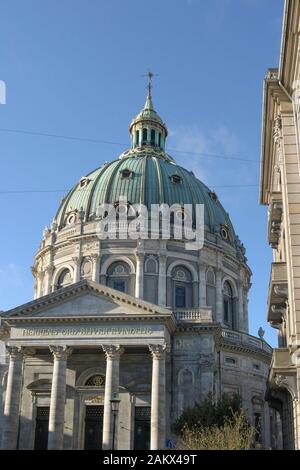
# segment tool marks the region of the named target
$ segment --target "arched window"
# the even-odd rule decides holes
[[[145,145],[147,144],[147,130],[145,127],[142,131],[142,144]]]
[[[155,130],[152,129],[151,132],[151,145],[154,146],[155,144]]]
[[[66,268],[66,269],[63,270],[59,276],[56,288],[58,289],[63,288],[71,284],[72,282],[72,278],[70,270]]]
[[[192,278],[191,274],[189,270],[182,266],[178,266],[173,269],[172,274],[172,279],[173,287],[172,285],[173,297],[173,306],[176,308],[184,308],[193,306],[193,301]]]
[[[159,133],[158,136],[158,146],[161,147],[161,133]]]
[[[97,374],[88,378],[86,382],[85,381],[85,386],[96,387],[103,387],[105,384],[105,376],[103,375]]]
[[[235,321],[234,302],[234,298],[232,288],[229,282],[227,280],[224,284],[223,289],[223,315],[224,323],[231,328],[234,329],[236,328]]]
[[[107,273],[107,285],[112,288],[125,293],[129,293],[130,272],[130,268],[126,263],[121,261],[112,263],[109,267]]]

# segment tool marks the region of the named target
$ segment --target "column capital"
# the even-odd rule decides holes
[[[50,345],[49,348],[51,353],[52,353],[55,360],[66,360],[68,356],[72,353],[72,349],[70,347],[66,346]]]
[[[73,256],[72,259],[73,263],[78,264],[82,259],[82,257],[80,256]]]
[[[135,254],[137,260],[142,261],[143,261],[145,257],[145,253],[144,253],[137,251]]]
[[[11,329],[9,325],[4,321],[2,319],[0,326],[0,340],[3,339],[9,338],[10,337],[10,333]]]
[[[18,346],[12,346],[6,345],[6,349],[11,359],[17,359],[21,360],[22,359],[24,355],[23,348]]]
[[[167,346],[166,344],[160,345],[162,344],[150,344],[149,347],[149,349],[153,359],[163,359],[165,358],[165,354],[167,351]]]
[[[107,359],[109,358],[112,359],[118,359],[123,354],[124,350],[124,348],[120,345],[102,345],[102,348],[104,352]]]

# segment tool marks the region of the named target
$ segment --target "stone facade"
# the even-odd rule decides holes
[[[37,449],[71,449],[94,448],[112,449],[164,448],[172,437],[172,425],[185,409],[211,393],[216,400],[224,393],[239,393],[251,422],[258,427],[257,438],[266,449],[272,447],[271,420],[273,415],[264,399],[266,381],[272,350],[264,340],[248,335],[248,296],[251,274],[242,244],[236,235],[228,215],[215,194],[186,169],[178,166],[164,150],[167,128],[155,111],[149,94],[144,108],[130,126],[132,148],[123,153],[119,158],[82,178],[64,199],[50,228],[46,228],[32,268],[35,281],[35,300],[1,315],[1,335],[7,348],[8,369],[3,378],[4,402],[4,417],[2,435],[2,448]],[[98,228],[103,219],[97,211],[97,203],[111,203],[120,210],[119,198],[125,196],[131,207],[142,202],[148,207],[151,203],[178,204],[170,223],[172,230],[167,240],[159,229],[157,239],[100,239]],[[186,240],[178,240],[174,234],[175,219],[185,203],[204,205],[204,248],[186,249]],[[120,234],[124,227],[119,218],[116,223]],[[120,399],[118,413],[114,408]]]
[[[240,393],[251,420],[260,415],[262,428],[261,441],[264,446],[270,447],[270,416],[268,406],[264,401],[265,386],[271,349],[265,342],[247,334],[230,330],[213,321],[211,309],[205,308],[174,312],[90,281],[84,280],[6,313],[5,318],[5,334],[9,331],[7,342],[9,361],[5,402],[5,417],[2,441],[2,448],[37,449],[37,417],[40,409],[49,409],[48,448],[80,449],[86,446],[86,417],[87,407],[95,405],[103,408],[103,449],[112,448],[112,419],[110,398],[116,393],[120,398],[116,444],[118,449],[133,449],[137,444],[137,423],[135,415],[140,407],[150,410],[144,424],[151,432],[144,442],[153,449],[164,448],[167,439],[172,436],[171,425],[186,407],[210,393],[217,397],[224,393]],[[95,385],[88,384],[91,377],[99,377]]]
[[[269,206],[268,224],[268,239],[273,251],[268,298],[268,320],[272,326],[278,330],[278,348],[274,350],[268,382],[267,398],[271,406],[281,414],[283,445],[285,449],[300,449],[300,410],[299,406],[300,392],[300,367],[298,358],[300,341],[299,321],[300,317],[300,262],[300,188],[299,165],[299,88],[300,80],[299,43],[300,21],[300,6],[298,1],[286,1],[285,9],[280,64],[279,70],[271,68],[266,75],[264,89],[262,149],[260,195],[261,204]]]

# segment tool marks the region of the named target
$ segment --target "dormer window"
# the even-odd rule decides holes
[[[120,171],[122,179],[128,179],[132,178],[134,173],[129,169],[125,168],[127,169],[124,169]]]
[[[224,226],[221,226],[220,232],[222,237],[224,240],[228,240],[229,236],[229,232],[228,227]]]
[[[215,202],[218,202],[218,198],[217,194],[213,191],[212,191],[208,193],[210,194],[209,195],[211,199]]]
[[[90,181],[87,177],[82,177],[80,180],[79,184],[79,188],[81,189],[86,187]]]
[[[182,179],[181,176],[177,175],[179,174],[175,174],[170,177],[171,181],[175,184],[180,184],[182,183]]]

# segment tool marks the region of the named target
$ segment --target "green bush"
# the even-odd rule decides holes
[[[200,427],[223,426],[227,422],[231,420],[235,414],[242,412],[242,403],[240,395],[233,395],[223,394],[220,400],[214,402],[212,395],[210,394],[200,402],[198,402],[192,407],[185,410],[175,424],[174,430],[176,434],[181,435],[184,429],[191,429],[195,426]]]

